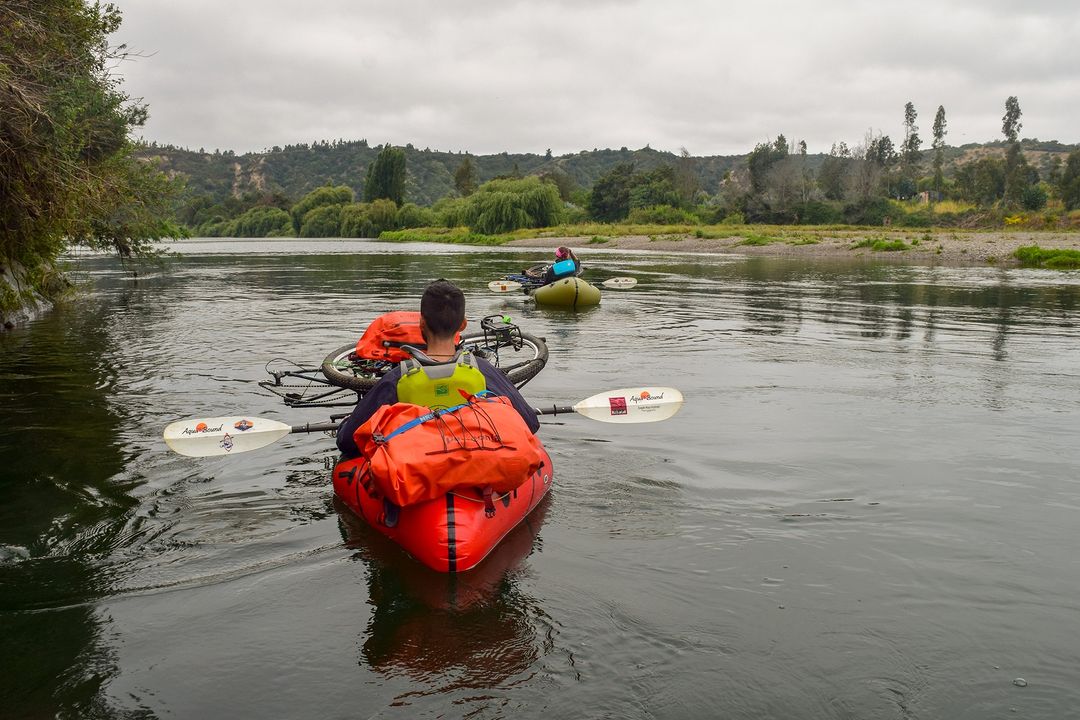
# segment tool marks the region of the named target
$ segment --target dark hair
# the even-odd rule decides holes
[[[461,290],[452,283],[444,279],[438,279],[428,285],[421,299],[420,308],[421,315],[429,331],[437,337],[451,336],[458,331],[465,316],[465,297]]]

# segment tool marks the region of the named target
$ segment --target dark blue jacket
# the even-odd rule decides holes
[[[361,453],[355,443],[353,436],[357,428],[365,422],[383,405],[391,405],[397,402],[397,383],[401,375],[399,366],[391,370],[377,382],[371,390],[365,393],[350,415],[342,421],[338,429],[336,443],[343,456],[347,458],[358,457]],[[485,378],[487,389],[496,395],[508,398],[534,434],[539,430],[539,421],[535,411],[525,400],[518,389],[511,383],[504,373],[485,360],[477,358],[477,364]]]

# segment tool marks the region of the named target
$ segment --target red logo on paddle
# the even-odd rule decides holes
[[[610,413],[612,416],[621,415],[627,415],[627,410],[626,397],[609,397]]]

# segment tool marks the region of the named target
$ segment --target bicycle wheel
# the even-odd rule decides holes
[[[356,358],[354,354],[356,344],[351,344],[342,347],[332,352],[324,359],[320,367],[322,374],[330,384],[337,386],[354,390],[360,394],[370,390],[386,371],[394,366],[390,363]]]
[[[486,342],[484,334],[464,335],[459,346],[489,361],[506,374],[511,383],[519,388],[538,374],[546,364],[550,353],[544,340],[527,333],[521,333],[521,347],[516,349],[508,345],[499,346],[496,342]],[[354,356],[355,345],[346,345],[330,353],[321,364],[322,374],[330,384],[356,391],[361,394],[371,389],[378,380],[396,364],[387,362],[359,359]]]
[[[499,345],[493,342],[488,342],[483,334],[466,335],[462,339],[461,346],[488,360],[506,374],[511,383],[520,388],[539,373],[546,364],[549,354],[545,340],[521,331],[521,346],[518,350],[508,345]]]

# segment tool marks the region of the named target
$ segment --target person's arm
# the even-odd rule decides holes
[[[496,395],[507,397],[526,423],[533,435],[538,431],[540,424],[534,408],[529,405],[520,392],[509,380],[504,373],[486,361],[478,359],[478,363],[485,377],[487,389]]]
[[[396,387],[400,374],[399,368],[394,368],[375,384],[371,390],[364,394],[349,416],[342,421],[337,432],[336,443],[339,450],[345,457],[350,458],[358,457],[361,453],[354,440],[354,432],[369,419],[382,406],[397,403],[397,392]]]

